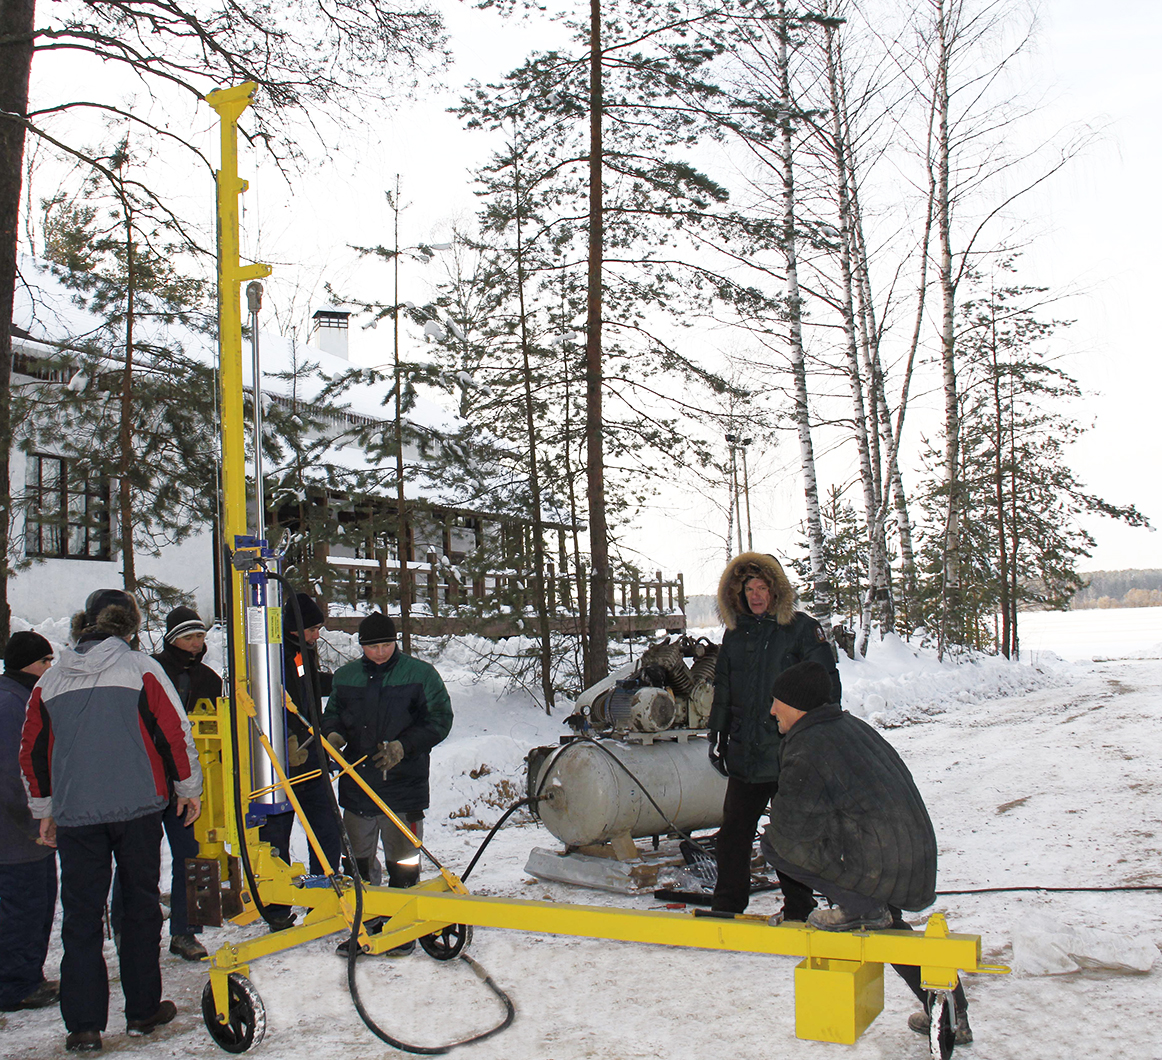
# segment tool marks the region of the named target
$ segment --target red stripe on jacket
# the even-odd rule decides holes
[[[143,674],[143,688],[147,708],[154,718],[172,756],[178,781],[190,778],[191,772],[185,735],[177,709],[169,696],[154,674],[147,672]],[[163,761],[145,726],[145,721],[141,718],[140,723],[143,741],[146,747],[158,792],[165,797],[170,793]]]
[[[53,736],[50,717],[44,707],[40,687],[34,687],[26,709],[26,715],[22,733],[19,759],[21,770],[27,781],[31,796],[35,798],[46,798],[51,796],[51,760],[53,745]]]

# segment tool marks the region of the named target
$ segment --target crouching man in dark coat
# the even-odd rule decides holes
[[[814,910],[806,919],[815,928],[832,931],[910,929],[900,910],[921,911],[935,901],[937,849],[933,825],[910,773],[898,754],[876,730],[832,701],[832,676],[818,663],[807,661],[786,669],[774,682],[771,712],[783,736],[778,789],[772,800],[770,819],[760,842],[765,859],[779,872],[810,886],[832,902],[832,908]],[[927,1009],[908,1020],[913,1030],[928,1033],[927,998],[919,967],[899,965],[896,970]],[[972,1041],[963,987],[958,984],[954,993],[957,1044]]]

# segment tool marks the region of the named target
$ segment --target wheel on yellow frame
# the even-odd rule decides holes
[[[955,1046],[954,1011],[953,997],[949,991],[930,991],[929,1023],[929,1046],[933,1060],[950,1060]]]
[[[225,1023],[219,1022],[210,981],[206,983],[202,995],[202,1013],[208,1032],[217,1045],[225,1051],[235,1054],[243,1053],[262,1041],[266,1027],[265,1009],[262,1000],[249,980],[243,976],[232,973],[228,977],[228,1019]]]
[[[419,941],[422,948],[428,955],[437,960],[446,961],[456,958],[472,940],[472,925],[454,924],[445,927],[437,932],[420,937]]]

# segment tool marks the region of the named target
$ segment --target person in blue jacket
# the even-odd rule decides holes
[[[55,849],[39,843],[39,829],[30,812],[19,766],[20,740],[27,704],[37,680],[53,663],[53,647],[43,636],[29,630],[12,634],[4,652],[4,674],[0,679],[0,955],[0,1012],[48,1007],[58,1002],[59,982],[44,977],[43,971],[53,924],[58,885]]]

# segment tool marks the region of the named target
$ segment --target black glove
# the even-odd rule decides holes
[[[708,738],[708,755],[710,763],[717,772],[724,777],[728,777],[728,772],[726,764],[726,759],[728,736],[726,732],[721,732],[710,731]]]

